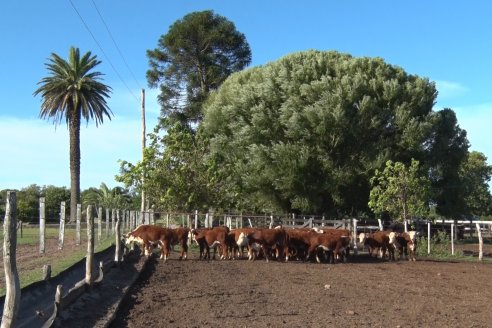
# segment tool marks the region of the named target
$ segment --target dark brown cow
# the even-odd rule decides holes
[[[307,257],[308,261],[316,251],[316,250],[321,249],[328,253],[328,261],[331,263],[335,263],[339,259],[346,260],[345,253],[345,249],[349,246],[350,238],[349,234],[335,234],[325,233],[309,232],[309,245]],[[318,263],[321,262],[317,253],[316,254],[316,259]]]
[[[188,228],[179,227],[171,230],[175,231],[174,232],[174,237],[172,244],[173,246],[177,244],[179,244],[181,248],[181,253],[179,259],[187,259],[188,247],[188,241],[190,229]]]
[[[408,255],[408,260],[416,261],[415,255],[416,243],[416,231],[410,231],[408,232],[404,232],[397,235],[395,241],[394,246],[399,252],[399,258],[401,259]]]
[[[359,233],[359,242],[367,248],[370,255],[373,256],[374,250],[381,251],[381,258],[384,259],[386,255],[386,251],[388,251],[388,256],[389,260],[395,260],[394,251],[395,250],[394,245],[397,233],[388,231],[375,231],[377,232],[367,234],[365,233]]]
[[[272,249],[275,248],[277,253],[277,259],[281,259],[288,250],[288,235],[284,228],[274,228],[276,229],[258,228],[260,229],[255,229],[251,232],[247,234],[248,242],[251,248],[255,242],[261,245],[262,250],[267,262],[268,262]]]
[[[288,252],[286,255],[286,259],[287,261],[293,258],[300,260],[305,260],[307,257],[307,253],[309,246],[310,233],[314,231],[309,228],[293,228],[291,229],[285,229],[289,237],[288,248]]]
[[[199,259],[210,259],[210,247],[214,248],[213,260],[215,257],[215,247],[219,246],[221,250],[221,258],[228,258],[227,237],[229,233],[229,228],[224,226],[219,227],[198,229],[192,229],[191,232],[195,241],[197,242],[200,248],[200,252]]]
[[[188,228],[183,228],[173,229],[160,227],[155,225],[141,225],[126,235],[126,243],[128,246],[132,241],[141,245],[146,256],[150,256],[151,252],[151,246],[157,246],[161,247],[162,251],[160,258],[166,262],[170,251],[173,245],[180,244],[182,249],[180,259],[184,257],[186,260],[188,246],[187,248]]]

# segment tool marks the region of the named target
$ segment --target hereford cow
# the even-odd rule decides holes
[[[359,234],[359,242],[367,248],[370,255],[373,256],[373,252],[376,250],[377,251],[376,256],[381,251],[381,258],[384,259],[386,255],[386,251],[388,251],[389,260],[395,260],[394,251],[395,250],[394,245],[397,233],[388,231],[375,231],[377,232],[367,234],[363,233]]]
[[[162,251],[160,258],[166,262],[172,246],[179,244],[181,245],[181,252],[180,259],[185,258],[186,260],[188,247],[187,248],[188,228],[183,228],[173,229],[160,227],[155,225],[141,225],[126,235],[126,243],[127,245],[133,242],[141,245],[143,249],[143,253],[147,256],[150,256],[151,252],[151,247],[156,246],[161,247]]]
[[[404,232],[397,235],[395,241],[394,246],[399,252],[399,259],[405,258],[408,254],[409,260],[416,261],[415,255],[416,245],[416,231],[410,231],[408,232]]]
[[[227,258],[228,254],[227,239],[228,241],[229,228],[224,226],[219,227],[196,229],[192,229],[191,232],[194,240],[196,241],[200,248],[200,252],[199,259],[210,259],[210,248],[214,249],[213,259],[215,259],[215,250],[218,245],[220,248],[220,255],[221,259]]]
[[[281,259],[288,250],[288,236],[284,228],[277,228],[273,229],[262,228],[258,229],[255,229],[251,232],[245,235],[251,248],[255,242],[260,245],[267,262],[268,262],[272,251],[275,247],[277,259]]]
[[[240,228],[238,229],[234,229],[230,231],[229,236],[231,241],[230,245],[231,249],[231,253],[233,254],[233,258],[236,258],[236,255],[241,258],[244,257],[244,249],[248,247],[248,258],[250,261],[253,253],[256,253],[257,247],[253,247],[255,248],[250,250],[249,241],[246,234],[254,232],[254,228]]]
[[[307,256],[308,261],[312,256],[318,249],[322,250],[328,254],[328,261],[331,263],[336,263],[340,259],[346,262],[346,256],[345,249],[349,246],[350,238],[349,234],[330,234],[325,233],[309,232],[309,246]],[[319,264],[321,262],[317,253],[316,254],[316,260]]]

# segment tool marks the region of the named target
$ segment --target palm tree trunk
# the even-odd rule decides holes
[[[70,222],[75,222],[76,218],[77,208],[77,204],[80,203],[80,110],[76,110],[74,114],[69,121],[70,165],[71,186],[70,187],[71,192],[70,207]]]

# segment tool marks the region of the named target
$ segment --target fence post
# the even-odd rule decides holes
[[[81,204],[77,204],[76,219],[76,245],[80,245],[81,241]]]
[[[64,240],[65,220],[65,215],[66,217],[65,208],[65,202],[61,202],[60,218],[59,235],[59,240],[58,249],[61,250],[63,249],[64,244]]]
[[[169,213],[167,213],[166,216],[166,227],[169,228]]]
[[[378,219],[378,223],[380,231],[384,231],[383,230],[382,220],[380,219]]]
[[[116,265],[118,265],[120,261],[120,252],[121,244],[120,225],[120,219],[118,218],[116,222],[115,235],[116,235],[115,240],[115,256],[114,261]]]
[[[455,227],[453,222],[451,225],[451,252],[453,256],[454,254],[454,233]]]
[[[43,267],[43,280],[47,280],[51,278],[51,265],[47,264],[46,263]]]
[[[430,222],[426,223],[428,224],[428,232],[427,236],[428,246],[428,254],[430,254],[431,248],[431,241],[430,243],[431,237],[431,224]]]
[[[99,207],[98,210],[98,241],[100,241],[102,236],[101,234],[102,226],[102,207]]]
[[[16,232],[17,218],[16,191],[7,191],[6,207],[3,236],[4,237],[3,248],[3,257],[5,276],[5,281],[6,293],[2,318],[1,327],[15,327],[16,319],[19,309],[21,295],[20,284],[16,263],[17,230]]]
[[[111,220],[111,234],[114,234],[115,232],[115,226],[116,210],[114,209],[112,209]]]
[[[88,240],[87,245],[86,266],[85,281],[86,285],[90,288],[93,280],[92,276],[94,255],[94,235],[93,226],[94,228],[93,210],[92,205],[88,205],[87,210],[87,236]]]
[[[110,215],[109,208],[106,208],[106,212],[105,223],[106,223],[105,228],[106,238],[108,237],[109,233],[109,217]]]
[[[62,310],[62,304],[61,300],[62,300],[63,289],[63,285],[59,284],[61,285],[57,285],[55,296],[55,302],[57,309],[57,314],[61,312]]]
[[[354,255],[357,255],[358,250],[357,245],[357,224],[358,220],[354,218],[353,221],[353,247]]]
[[[479,261],[482,261],[483,259],[483,240],[480,225],[479,223],[476,223],[476,227],[479,241]]]
[[[194,228],[197,229],[198,225],[198,212],[199,211],[195,210],[195,219]]]
[[[45,207],[45,199],[46,198],[42,197],[39,200],[40,208],[39,213],[40,217],[39,230],[40,246],[39,251],[40,255],[45,253],[45,248],[46,228]]]

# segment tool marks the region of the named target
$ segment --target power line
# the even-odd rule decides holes
[[[70,4],[71,2],[72,7],[79,17],[87,30],[101,51],[120,80],[125,86],[130,93],[135,99],[138,103],[140,101],[139,100],[128,86],[119,73],[109,58],[109,57],[105,52],[100,44],[97,40],[92,32],[79,12],[75,6],[72,0],[69,0]]]
[[[127,68],[131,74],[137,86],[141,89],[143,89],[138,82],[138,81],[133,72],[129,66],[126,60],[116,42],[108,26],[102,16],[94,0],[92,0],[92,3],[97,12],[107,31],[114,45],[121,57]]]

